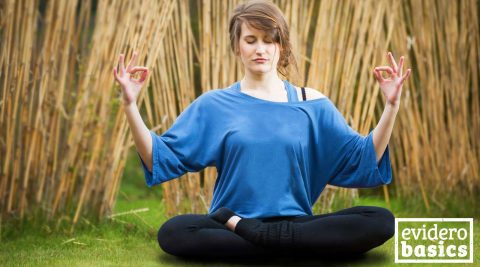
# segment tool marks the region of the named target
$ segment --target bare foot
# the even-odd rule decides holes
[[[229,230],[234,231],[237,224],[242,218],[238,216],[234,215],[236,216],[232,216],[225,224]]]

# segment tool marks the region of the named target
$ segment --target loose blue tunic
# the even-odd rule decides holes
[[[227,88],[212,90],[204,93],[192,102],[178,117],[171,127],[160,136],[150,130],[153,143],[153,167],[150,173],[145,164],[141,161],[148,187],[174,179],[188,172],[197,172],[208,166],[215,166],[218,174],[214,187],[213,197],[209,213],[213,212],[220,207],[228,207],[240,216],[248,218],[264,218],[278,216],[293,216],[312,215],[311,208],[327,184],[345,187],[371,187],[390,183],[392,177],[388,145],[381,159],[377,164],[371,131],[367,136],[362,136],[348,125],[340,112],[327,97],[299,102],[294,87],[285,79],[284,84],[290,102],[276,102],[260,99],[241,92],[239,81]]]

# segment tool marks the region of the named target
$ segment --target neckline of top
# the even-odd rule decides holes
[[[282,105],[292,105],[305,104],[314,103],[326,100],[329,98],[327,96],[319,98],[303,101],[298,101],[298,96],[297,96],[296,91],[293,86],[286,80],[283,80],[285,87],[286,92],[287,91],[288,95],[291,95],[288,90],[289,86],[292,90],[295,90],[295,95],[297,97],[297,101],[293,102],[290,102],[290,96],[289,98],[289,102],[284,102],[272,101],[255,97],[245,93],[241,92],[240,87],[240,81],[235,82],[229,89],[230,89],[234,92],[239,96],[246,99],[251,100],[262,103],[266,103]]]

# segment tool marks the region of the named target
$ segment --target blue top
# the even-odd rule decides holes
[[[289,97],[289,102],[277,102],[260,99],[241,92],[239,81],[224,89],[215,89],[204,93],[193,101],[178,117],[171,127],[160,136],[150,130],[153,142],[153,168],[151,173],[141,161],[148,187],[171,180],[188,172],[197,172],[208,166],[216,166],[218,174],[214,187],[213,197],[209,213],[223,206],[228,207],[240,216],[248,218],[262,218],[280,216],[290,216],[313,215],[311,208],[327,184],[345,187],[372,187],[390,183],[392,177],[388,145],[378,165],[377,164],[371,131],[367,136],[360,135],[349,126],[340,112],[327,97],[304,101],[298,101],[294,87],[286,79],[284,83]]]

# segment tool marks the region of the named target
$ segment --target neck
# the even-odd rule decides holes
[[[247,91],[248,90],[255,90],[262,91],[266,93],[273,93],[277,92],[283,88],[283,81],[281,80],[276,72],[272,72],[258,75],[247,72],[241,82],[242,88]]]

